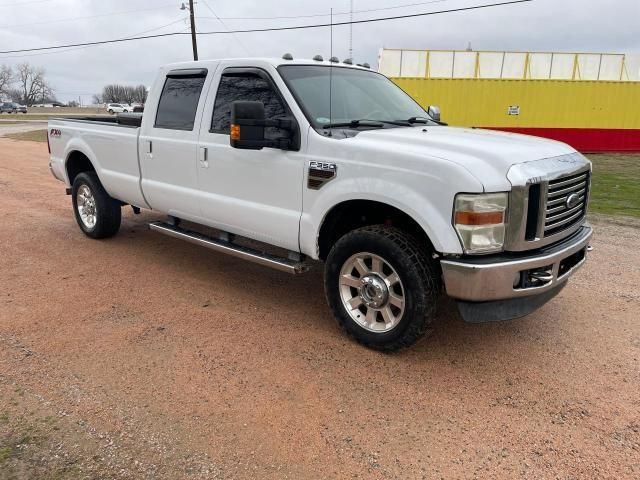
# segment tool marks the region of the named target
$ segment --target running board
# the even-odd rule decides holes
[[[164,234],[173,237],[223,253],[292,274],[300,274],[305,272],[310,268],[307,264],[301,261],[280,257],[234,244],[228,241],[212,238],[196,232],[183,229],[177,226],[162,222],[153,222],[149,224],[150,229]]]

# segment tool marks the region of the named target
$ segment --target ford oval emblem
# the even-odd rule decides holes
[[[567,209],[571,209],[577,206],[580,202],[580,197],[577,193],[573,193],[567,197],[566,202],[565,204]]]

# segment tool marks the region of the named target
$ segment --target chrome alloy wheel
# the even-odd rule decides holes
[[[363,328],[371,332],[380,333],[388,332],[397,326],[402,318],[405,307],[404,289],[399,277],[394,268],[384,258],[371,253],[363,252],[351,256],[341,268],[339,282],[340,296],[344,307],[354,321]]]
[[[82,222],[87,229],[92,229],[96,225],[97,217],[95,199],[90,189],[87,185],[81,185],[78,190],[76,198],[78,212]]]

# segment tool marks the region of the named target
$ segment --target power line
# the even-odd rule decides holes
[[[436,15],[441,14],[476,10],[531,2],[535,0],[512,0],[504,2],[478,5],[453,9],[385,17],[371,19],[339,22],[333,23],[334,26],[371,23]],[[87,46],[125,42],[137,40],[175,36],[181,36],[189,33],[181,32],[169,32],[169,33],[150,35],[80,43],[23,49],[0,51],[0,54],[29,52],[34,51],[52,50],[72,47]],[[219,31],[199,32],[200,35],[214,35],[248,33],[261,33],[275,31],[286,31],[306,29],[330,27],[330,23],[320,23],[322,24],[302,25],[284,27]]]
[[[12,55],[4,56],[0,57],[0,59],[13,58],[21,58],[26,57],[48,55],[65,53],[89,48],[95,45],[90,45],[86,46],[83,46],[65,49],[54,52],[45,52],[35,53],[23,55]],[[127,38],[131,37],[135,37],[146,34],[146,33],[156,31],[178,23],[183,22],[187,20],[186,18],[181,18],[179,19],[164,25],[156,27],[132,34]],[[187,32],[188,28],[182,31]]]
[[[175,8],[175,4],[164,4],[154,6],[156,7],[108,13],[98,14],[86,16],[65,18],[61,19],[56,19],[38,22],[22,24],[15,24],[0,26],[0,28],[6,29],[29,26],[44,25],[55,23],[61,23],[73,21],[83,20],[106,17],[122,15],[141,12],[156,10],[160,8],[172,7]]]
[[[0,8],[13,7],[35,4],[44,3],[48,3],[56,0],[28,0],[30,1],[20,2],[16,2],[6,3],[0,4]]]
[[[201,0],[203,3],[212,13],[219,22],[226,30],[230,30],[229,28],[223,21],[216,13],[213,9],[207,2],[206,0]],[[233,37],[235,41],[239,44],[248,55],[250,55],[249,51],[248,50],[243,43],[239,40],[235,34],[234,33]]]
[[[416,6],[421,6],[431,4],[447,2],[451,0],[431,0],[429,1],[419,2],[393,6],[361,10],[356,10],[352,12],[335,12],[333,16],[343,16],[352,14],[366,13],[406,8]],[[219,17],[223,20],[267,20],[290,19],[312,18],[325,17],[329,17],[330,14],[323,13],[321,14],[311,14],[301,15],[279,16],[251,17]],[[202,17],[205,18],[213,18],[211,17]]]

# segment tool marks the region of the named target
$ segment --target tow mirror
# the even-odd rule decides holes
[[[268,120],[265,117],[264,103],[257,101],[236,101],[231,104],[230,144],[233,148],[259,150],[265,147],[285,149],[290,149],[292,142],[294,126],[294,122],[288,118]],[[265,139],[265,127],[275,127],[283,130],[283,137],[275,140],[271,140]]]
[[[265,129],[265,120],[264,103],[256,101],[234,101],[231,106],[230,144],[233,148],[248,149],[262,149],[264,146],[265,137],[264,133]]]
[[[439,107],[437,106],[432,106],[434,105],[428,107],[428,114],[434,121],[439,122],[441,121],[441,112]]]

